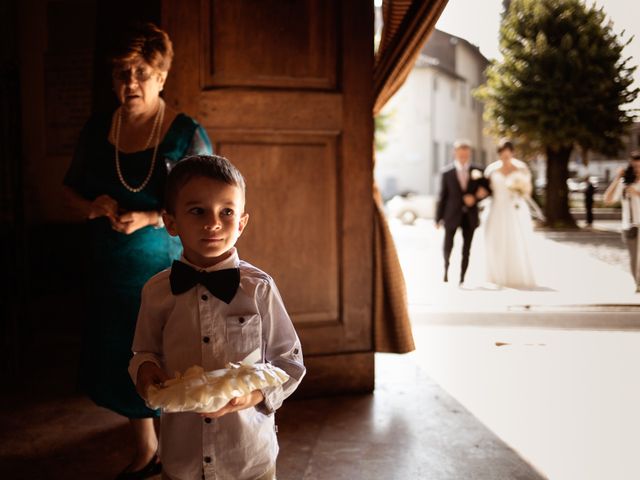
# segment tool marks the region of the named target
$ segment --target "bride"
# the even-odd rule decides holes
[[[514,147],[510,141],[501,141],[498,148],[499,160],[489,165],[484,172],[489,181],[492,193],[491,202],[485,222],[485,237],[488,281],[499,286],[524,289],[536,287],[532,262],[531,245],[533,230],[528,203],[532,190],[530,170],[525,163],[513,157]]]

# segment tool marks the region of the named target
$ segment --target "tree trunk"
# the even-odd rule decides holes
[[[569,208],[569,201],[567,181],[569,174],[568,164],[572,149],[572,147],[561,147],[555,148],[549,147],[546,149],[547,161],[547,180],[546,191],[545,212],[547,225],[554,228],[569,227],[575,227],[576,223],[571,214]]]

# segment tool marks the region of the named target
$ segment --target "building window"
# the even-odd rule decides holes
[[[438,79],[436,75],[434,75],[433,82],[433,90],[436,91],[438,90]]]
[[[438,173],[440,166],[439,152],[440,148],[439,147],[439,143],[436,141],[433,142],[432,164],[432,172],[434,173]]]
[[[467,91],[467,87],[466,82],[462,82],[460,85],[460,102],[462,106],[466,106]]]
[[[482,156],[481,160],[482,164],[483,165],[487,165],[487,151],[484,149],[483,149],[481,154]]]

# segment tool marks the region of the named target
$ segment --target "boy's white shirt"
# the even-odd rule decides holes
[[[139,367],[148,360],[161,367],[171,376],[193,365],[200,365],[207,371],[223,368],[229,362],[238,362],[257,348],[261,349],[263,361],[271,363],[287,372],[292,378],[282,386],[263,390],[265,401],[257,406],[208,421],[194,413],[179,413],[163,414],[161,421],[161,456],[164,474],[170,479],[229,479],[238,480],[258,478],[275,465],[278,450],[273,413],[296,388],[305,373],[300,342],[272,278],[252,265],[239,260],[235,247],[228,258],[209,268],[200,268],[181,258],[184,262],[199,270],[210,271],[240,267],[240,286],[233,300],[227,304],[216,298],[200,283],[181,295],[172,295],[169,282],[170,269],[161,272],[150,279],[144,287],[133,345],[133,354],[128,371],[135,384]]]

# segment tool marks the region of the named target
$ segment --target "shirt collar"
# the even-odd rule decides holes
[[[236,247],[232,247],[230,255],[228,257],[214,265],[204,268],[194,264],[188,261],[184,256],[184,254],[180,256],[180,261],[186,264],[199,271],[203,271],[208,272],[226,269],[237,268],[239,265],[239,258]]]
[[[461,163],[456,159],[455,158],[454,163],[455,167],[457,171],[459,171],[464,170],[462,169],[469,170],[470,168],[470,163],[467,163],[465,167],[463,167]]]

